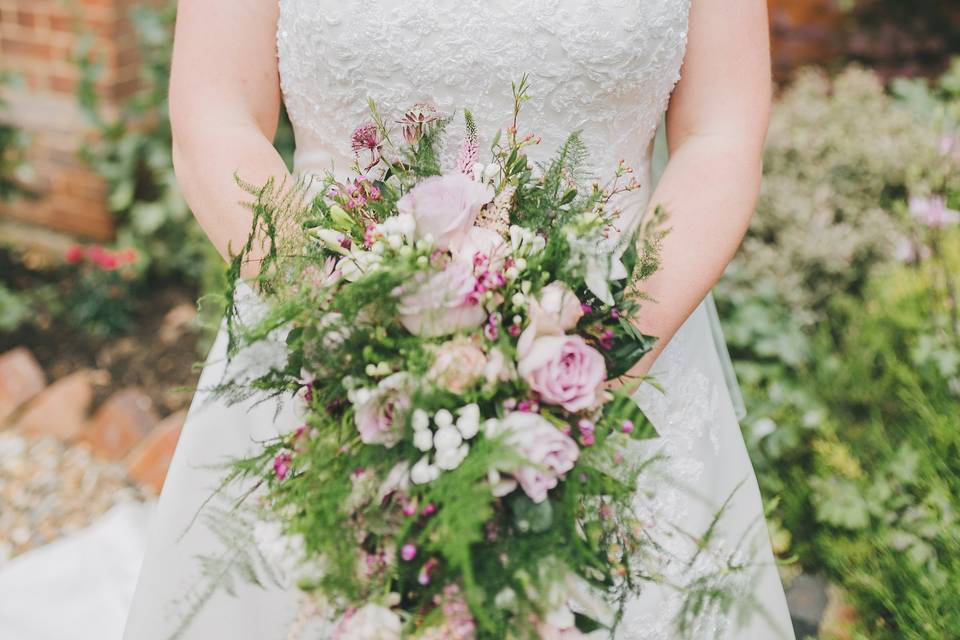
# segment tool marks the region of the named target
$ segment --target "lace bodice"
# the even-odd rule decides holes
[[[282,0],[278,32],[279,65],[285,101],[297,135],[296,168],[302,172],[343,171],[353,160],[349,138],[354,128],[368,119],[367,98],[375,100],[386,117],[401,116],[404,109],[417,102],[430,102],[448,114],[469,107],[477,118],[482,143],[511,122],[512,100],[510,83],[526,73],[530,76],[532,101],[525,107],[521,130],[541,136],[542,144],[530,154],[537,160],[549,156],[570,132],[580,130],[591,152],[591,171],[600,177],[611,172],[621,158],[642,172],[648,167],[650,144],[679,75],[686,44],[689,0],[523,0],[437,0],[417,4],[400,0]]]

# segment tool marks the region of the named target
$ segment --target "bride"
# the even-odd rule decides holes
[[[581,130],[597,174],[625,159],[645,186],[621,206],[637,218],[658,204],[670,211],[672,229],[663,246],[663,266],[644,289],[657,303],[644,306],[642,332],[660,337],[658,349],[635,366],[634,374],[653,372],[663,391],[644,384],[636,397],[661,434],[655,445],[668,461],[668,479],[639,501],[661,553],[662,580],[631,604],[616,637],[626,640],[677,638],[673,623],[684,601],[677,587],[711,579],[736,597],[733,609],[707,604],[693,637],[755,640],[794,637],[764,523],[760,495],[737,422],[704,299],[733,256],[750,219],[758,189],[770,91],[766,12],[764,0],[524,0],[437,0],[428,3],[376,0],[180,0],[170,99],[177,176],[186,197],[213,243],[226,256],[246,239],[251,218],[231,177],[236,173],[253,184],[289,175],[272,143],[282,99],[297,132],[296,173],[303,175],[345,171],[353,162],[349,134],[365,117],[366,98],[375,99],[383,113],[396,113],[409,104],[427,101],[448,114],[465,107],[477,114],[479,131],[490,138],[513,110],[510,81],[528,73],[534,98],[524,112],[544,141],[531,155],[549,155],[570,131]],[[205,639],[282,640],[288,637],[298,611],[297,589],[244,585],[216,595],[184,626],[201,568],[197,557],[217,552],[217,532],[193,522],[220,479],[215,464],[247,451],[253,442],[297,425],[290,407],[226,404],[203,395],[225,375],[225,338],[222,334],[212,350],[167,480],[125,634],[127,640]],[[653,190],[653,138],[665,113],[670,159]],[[229,366],[256,366],[255,357]]]

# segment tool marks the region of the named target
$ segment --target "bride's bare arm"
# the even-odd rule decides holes
[[[280,98],[275,36],[278,8],[277,0],[179,0],[170,92],[170,113],[173,132],[173,159],[178,182],[197,219],[222,256],[228,257],[231,247],[236,252],[247,238],[251,222],[251,215],[239,202],[251,199],[234,184],[235,173],[253,184],[266,183],[271,176],[279,180],[288,178],[288,171],[272,144],[279,118]]]
[[[667,117],[670,160],[651,202],[665,206],[670,216],[668,226],[673,229],[663,243],[663,268],[642,287],[658,304],[645,304],[639,326],[645,333],[661,337],[656,350],[641,361],[632,374],[645,374],[664,346],[719,279],[746,232],[756,201],[762,169],[762,150],[768,123],[771,91],[769,45],[766,3],[762,0],[693,0],[688,47],[681,80],[673,95]]]

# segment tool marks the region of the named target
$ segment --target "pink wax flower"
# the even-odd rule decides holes
[[[397,202],[397,208],[400,213],[412,215],[416,223],[416,235],[418,239],[430,234],[433,238],[435,245],[441,249],[447,249],[457,243],[465,240],[482,208],[493,199],[495,194],[492,187],[482,185],[461,174],[450,174],[427,178]]]
[[[284,452],[277,455],[274,460],[273,467],[276,477],[281,481],[285,480],[291,469],[292,458],[291,454],[287,452]]]
[[[577,412],[596,407],[601,401],[602,386],[606,378],[606,368],[603,356],[589,345],[579,336],[547,336],[536,339],[521,358],[518,364],[518,373],[541,398],[546,403],[558,405],[571,412]]]
[[[435,596],[434,603],[443,614],[442,621],[438,624],[427,628],[418,636],[419,640],[475,640],[476,625],[467,603],[463,597],[457,585],[447,585],[442,594]]]
[[[380,444],[388,448],[393,447],[400,441],[403,423],[403,414],[411,407],[411,399],[409,393],[409,379],[405,373],[396,373],[382,380],[366,402],[357,406],[354,418],[362,442],[366,444]]]
[[[559,336],[575,327],[584,313],[583,308],[579,300],[570,288],[564,283],[560,281],[555,281],[543,288],[538,295],[530,300],[528,312],[529,324],[522,334],[517,344],[518,352],[521,356],[531,347],[533,342],[539,337],[546,336]]]
[[[469,265],[458,262],[451,262],[442,271],[431,274],[422,273],[410,287],[402,287],[394,293],[400,297],[399,313],[401,324],[414,335],[430,338],[453,334],[461,330],[474,329],[482,324],[486,316],[484,309],[469,299],[476,286],[476,280]]]
[[[939,196],[924,197],[911,197],[909,201],[910,214],[920,223],[933,228],[942,228],[948,225],[960,222],[960,212],[948,208],[945,197]]]
[[[541,503],[546,500],[548,491],[556,487],[561,476],[572,470],[579,456],[579,449],[576,443],[539,414],[535,413],[513,412],[501,421],[501,429],[508,434],[507,441],[529,463],[512,472],[525,494],[535,503]]]
[[[415,545],[407,543],[403,546],[401,550],[401,557],[403,560],[408,562],[413,560],[417,555],[417,549]]]
[[[632,434],[635,428],[634,423],[630,420],[625,420],[621,426],[623,433],[628,434]]]

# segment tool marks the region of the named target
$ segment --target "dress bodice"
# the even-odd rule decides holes
[[[511,82],[529,75],[531,100],[522,114],[521,131],[540,135],[542,143],[530,153],[534,160],[548,158],[570,133],[579,129],[591,153],[589,169],[598,176],[610,173],[622,158],[641,172],[648,168],[651,142],[679,75],[686,44],[690,0],[438,0],[416,3],[399,0],[281,0],[278,30],[279,65],[285,102],[297,136],[296,168],[301,172],[344,171],[353,161],[350,140],[353,129],[369,119],[368,98],[375,101],[386,118],[396,120],[414,103],[429,102],[450,115],[466,107],[474,113],[483,145],[510,122],[512,107]],[[454,118],[449,138],[458,143],[463,120]]]

